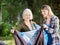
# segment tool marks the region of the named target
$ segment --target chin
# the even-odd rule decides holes
[[[46,18],[46,16],[43,17]]]

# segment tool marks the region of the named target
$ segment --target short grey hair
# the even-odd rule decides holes
[[[33,15],[31,10],[27,8],[23,11],[22,17],[24,20],[24,16],[27,15],[25,14],[29,12],[31,17],[30,19],[32,20],[33,19]]]

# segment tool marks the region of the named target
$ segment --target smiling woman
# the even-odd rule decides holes
[[[60,40],[59,29],[59,18],[57,16],[56,17],[52,11],[51,7],[48,5],[43,5],[41,9],[44,20],[43,23],[44,24],[43,27],[44,27],[46,32],[47,32],[48,36],[47,45],[57,45],[57,42],[58,44]]]
[[[11,33],[15,33],[14,34],[16,45],[24,44],[25,45],[34,45],[35,40],[40,28],[40,26],[33,21],[32,22],[33,17],[32,12],[31,10],[27,8],[27,10],[26,8],[23,12],[22,19],[23,17],[23,22],[22,23],[18,23],[20,24],[18,25],[16,30],[15,32],[13,27],[11,30]],[[17,30],[18,30],[18,31],[17,32]],[[37,33],[36,34],[36,32],[37,32]],[[20,37],[20,38],[19,39],[19,37]]]

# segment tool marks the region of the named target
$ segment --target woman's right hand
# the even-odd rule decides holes
[[[43,24],[43,28],[46,30],[48,30],[48,26],[45,24]]]
[[[10,32],[13,33],[14,33],[14,27],[12,27]]]

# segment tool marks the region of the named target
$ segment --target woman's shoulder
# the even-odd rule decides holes
[[[58,22],[59,22],[59,19],[56,15],[55,17],[55,21]]]
[[[22,21],[18,23],[18,26],[23,26],[24,24],[24,22]]]
[[[24,20],[22,20],[18,23],[20,24],[24,24]]]
[[[56,15],[55,15],[54,14],[52,18],[60,20],[59,19]]]
[[[36,22],[32,21],[32,24],[40,26],[36,23]]]
[[[32,24],[36,24],[36,22],[32,21],[31,22]]]

